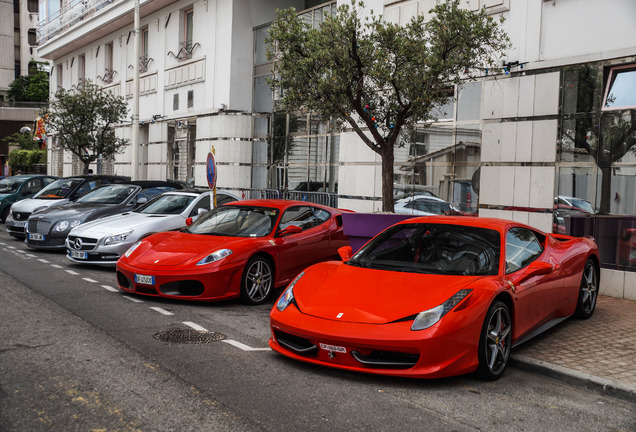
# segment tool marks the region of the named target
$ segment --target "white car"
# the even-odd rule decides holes
[[[459,210],[455,208],[449,203],[437,197],[425,195],[417,195],[398,200],[394,205],[394,210],[396,214],[419,215],[423,216],[438,215],[446,215],[459,214]]]
[[[186,219],[190,218],[195,219],[212,208],[213,195],[212,191],[200,189],[192,189],[166,192],[133,211],[101,219],[83,224],[71,230],[66,239],[67,258],[76,263],[109,266],[114,266],[119,258],[137,241],[149,235],[159,232],[180,229],[186,225]],[[218,192],[217,197],[217,206],[230,202],[238,200],[237,196],[224,192]]]

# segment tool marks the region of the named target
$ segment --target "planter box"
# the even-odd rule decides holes
[[[343,233],[348,236],[350,245],[354,253],[362,247],[369,240],[387,228],[397,223],[418,216],[410,215],[391,214],[375,213],[342,213],[343,223]]]

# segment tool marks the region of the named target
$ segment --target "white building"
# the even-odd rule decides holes
[[[71,88],[87,78],[131,100],[134,64],[140,62],[140,144],[138,178],[194,180],[204,185],[206,156],[215,147],[219,187],[238,190],[292,189],[299,185],[339,195],[338,206],[361,211],[380,210],[380,159],[352,133],[335,133],[308,114],[290,116],[275,111],[275,97],[266,83],[272,67],[266,60],[264,40],[276,9],[293,6],[315,25],[335,10],[336,2],[292,0],[141,0],[141,59],[133,58],[133,0],[40,0],[39,54],[52,61],[51,94],[59,87]],[[418,143],[396,150],[395,172],[398,189],[429,190],[467,210],[478,210],[480,215],[516,219],[549,232],[554,228],[553,208],[556,196],[574,196],[591,202],[596,209],[620,215],[635,215],[636,139],[630,122],[636,118],[636,2],[629,0],[602,2],[588,0],[468,0],[467,7],[503,16],[513,46],[501,61],[502,71],[491,71],[480,80],[456,89],[456,102],[440,109],[440,121],[419,135]],[[618,240],[623,221],[602,252],[605,267],[603,281],[611,280],[615,296],[636,298],[636,273],[622,271],[636,265],[621,261]],[[383,12],[386,19],[401,23],[430,9],[437,0],[367,0],[367,7]],[[57,148],[54,135],[50,138],[49,173],[68,176],[79,171],[79,163]],[[123,175],[133,175],[131,149],[95,168]],[[119,135],[131,138],[131,122],[118,126]]]

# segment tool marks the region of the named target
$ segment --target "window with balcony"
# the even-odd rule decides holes
[[[180,43],[179,59],[188,59],[192,58],[192,53],[194,49],[193,36],[193,9],[192,8],[185,10],[182,14],[182,28],[183,30]]]
[[[86,59],[84,54],[78,56],[78,80],[77,87],[81,89],[82,88],[84,87],[84,83],[86,78],[85,72],[86,74]]]
[[[63,66],[62,64],[58,64],[56,69],[56,73],[57,77],[56,76],[57,89],[59,90],[63,88]]]
[[[140,72],[143,73],[148,71],[148,65],[151,60],[148,53],[148,46],[149,42],[148,33],[148,27],[144,27],[146,28],[141,29],[140,33],[141,39],[141,53],[139,61],[140,61]]]

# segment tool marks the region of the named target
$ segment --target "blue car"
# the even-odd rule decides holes
[[[42,175],[15,175],[17,176],[6,177],[0,180],[0,218],[4,224],[9,214],[12,204],[21,200],[32,197],[44,187],[56,180],[57,177]]]

